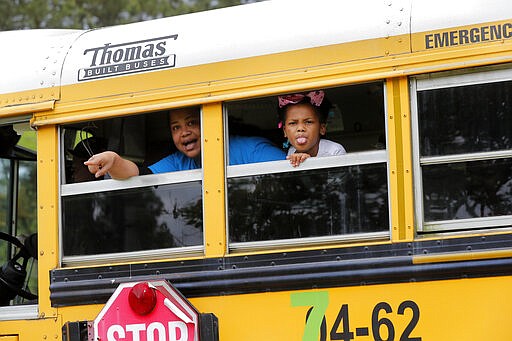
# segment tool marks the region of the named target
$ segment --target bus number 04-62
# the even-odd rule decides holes
[[[419,320],[420,312],[418,305],[413,301],[408,300],[402,302],[398,307],[397,314],[404,315],[407,310],[411,311],[412,315],[410,320],[398,339],[396,339],[396,332],[392,320],[385,315],[394,311],[388,302],[379,302],[373,309],[371,319],[371,329],[366,326],[360,326],[354,330],[350,328],[349,317],[349,308],[348,304],[343,304],[340,309],[330,331],[330,340],[335,340],[350,341],[355,339],[359,336],[369,336],[371,330],[374,341],[421,341],[422,337],[415,337],[411,335]],[[306,312],[306,324],[302,341],[310,341],[314,340],[327,341],[327,325],[325,313],[328,304],[317,304],[322,301],[316,300],[316,303]],[[293,306],[306,305],[307,297],[302,297],[292,301]],[[327,303],[328,299],[323,302]]]
[[[395,329],[391,319],[384,317],[379,317],[382,315],[381,311],[388,313],[392,312],[391,306],[385,302],[380,302],[374,308],[372,312],[372,318],[371,329],[374,341],[391,341],[395,340]],[[354,339],[354,332],[350,330],[348,312],[348,304],[343,304],[340,309],[330,332],[330,340],[336,340],[349,341]],[[419,320],[419,309],[415,302],[411,301],[404,301],[399,305],[397,313],[403,315],[406,309],[411,309],[413,313],[412,317],[408,324],[400,336],[399,341],[422,341],[421,337],[411,337],[412,332]],[[320,328],[320,341],[326,341],[327,324],[324,315]],[[356,336],[368,336],[368,327],[361,327],[356,329]],[[307,319],[313,307],[308,310],[305,318]],[[387,329],[387,333],[382,332]],[[388,336],[383,338],[383,334]]]

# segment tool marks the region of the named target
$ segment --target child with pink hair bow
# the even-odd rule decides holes
[[[290,146],[288,151],[287,158],[295,168],[310,157],[319,157],[335,155],[344,155],[346,152],[343,146],[335,142],[322,138],[326,133],[327,117],[332,106],[325,96],[324,91],[318,90],[305,93],[301,93],[278,96],[279,116],[280,118],[279,127],[283,129],[284,136],[288,139]]]

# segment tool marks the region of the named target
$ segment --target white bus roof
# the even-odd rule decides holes
[[[149,71],[167,67],[179,68],[216,62],[368,39],[394,36],[458,26],[509,19],[512,15],[512,2],[501,0],[463,0],[457,1],[389,0],[381,1],[367,0],[351,1],[329,0],[273,0],[215,10],[87,31],[73,30],[35,30],[0,32],[0,41],[5,52],[0,55],[0,93],[7,93],[66,85],[106,76],[122,75],[112,70],[98,68],[110,66],[106,61],[114,59],[120,63],[136,61],[141,54],[162,64],[142,70]],[[125,73],[136,72],[133,68],[136,64],[127,64]]]

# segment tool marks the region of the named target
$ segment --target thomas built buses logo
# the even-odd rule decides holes
[[[91,48],[84,50],[84,55],[90,56],[90,65],[86,68],[79,69],[78,76],[78,81],[84,81],[94,79],[103,78],[127,74],[170,68],[175,66],[176,55],[168,53],[168,49],[171,42],[177,39],[178,35],[174,35],[156,38],[113,45],[110,42],[102,46]]]

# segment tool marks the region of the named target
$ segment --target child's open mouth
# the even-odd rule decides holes
[[[298,144],[305,144],[307,142],[307,138],[305,137],[298,137],[296,140]]]
[[[181,144],[184,146],[184,150],[186,151],[190,151],[194,149],[196,145],[197,141],[197,139],[193,139],[195,140],[186,141],[183,143]]]

